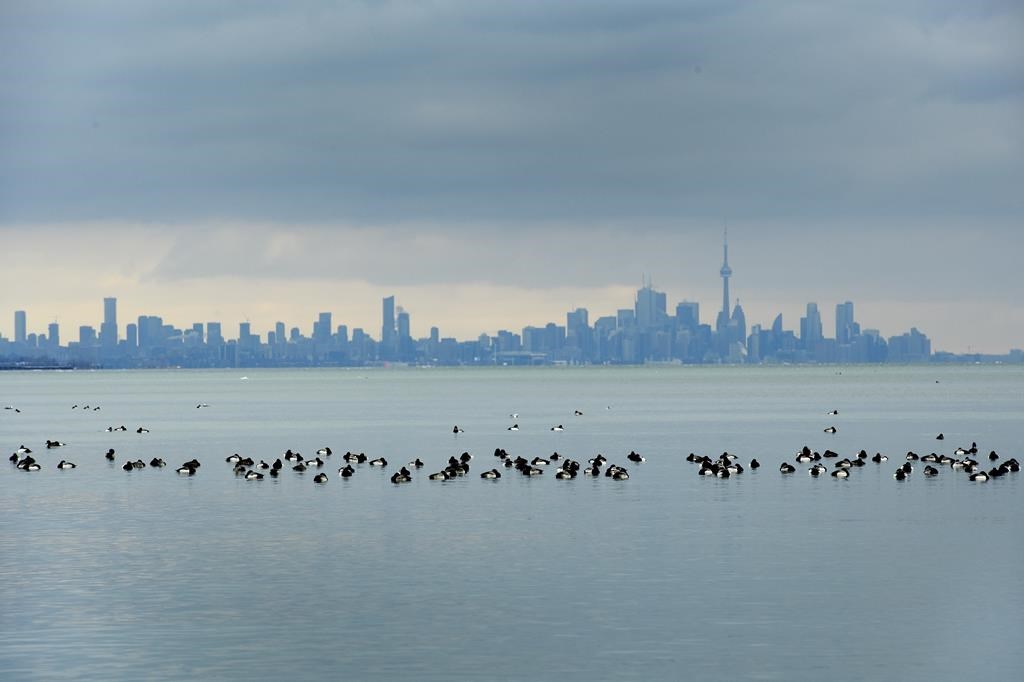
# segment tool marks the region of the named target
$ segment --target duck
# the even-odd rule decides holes
[[[55,440],[46,440],[46,448],[49,449],[66,446],[66,443]]]
[[[136,433],[139,434],[148,433],[151,431],[147,428],[145,428],[141,426],[137,428]]]
[[[390,479],[392,483],[397,484],[411,482],[413,477],[408,473],[402,473],[406,471],[403,467],[403,471],[396,472],[392,475]]]
[[[781,473],[786,474],[791,474],[796,471],[795,467],[784,461],[779,468]]]
[[[421,468],[426,465],[418,458],[414,460],[409,462],[407,466],[411,466],[415,468]]]
[[[347,464],[344,466],[339,468],[338,471],[339,476],[346,478],[350,477],[355,473],[355,469],[351,465]]]
[[[750,461],[749,468],[752,469],[756,469],[760,467],[760,464],[756,458]]]
[[[111,447],[105,454],[105,458],[109,461],[114,461],[115,457],[115,450]]]
[[[319,449],[314,453],[318,456],[331,456],[332,452],[330,447],[323,447]]]
[[[809,474],[816,477],[822,474],[827,472],[827,468],[821,464],[816,464],[808,469]]]
[[[292,467],[292,470],[298,473],[302,473],[306,471],[307,467],[302,463],[300,462]]]
[[[129,461],[127,461],[122,465],[122,469],[126,471],[133,471],[134,469],[133,463]]]
[[[540,458],[541,457],[536,457],[530,462],[531,466],[546,466],[551,463],[549,460]]]
[[[577,409],[575,410],[574,411],[574,416],[583,416],[584,413],[581,411]]]
[[[831,476],[837,478],[848,478],[850,474],[849,469],[845,468],[841,468],[835,470],[831,472]]]
[[[284,454],[284,459],[287,461],[293,461],[298,462],[302,461],[302,456],[298,453],[288,449]]]
[[[41,470],[41,465],[35,462],[33,462],[23,467],[23,470],[28,471],[37,471]]]
[[[132,461],[132,466],[136,469],[141,469],[146,467],[146,463],[142,460],[138,459],[133,462]]]
[[[153,458],[150,462],[150,466],[160,468],[166,466],[166,462],[159,458]]]
[[[832,410],[826,413],[826,415],[833,416],[838,416],[839,412],[835,409]]]
[[[923,473],[924,476],[935,476],[939,474],[938,469],[929,465],[924,468]]]
[[[453,434],[457,435],[460,433],[464,433],[464,429],[460,428],[457,424],[453,428]]]
[[[323,473],[318,473],[313,479],[314,484],[326,484],[328,480],[327,474]]]
[[[28,454],[32,452],[32,450],[24,445],[25,444],[21,444],[17,450],[15,452],[18,454]]]
[[[555,478],[559,480],[569,480],[575,478],[577,474],[574,471],[562,469],[560,469],[555,473]]]
[[[836,433],[838,429],[834,426],[830,426],[830,427],[824,429],[825,434],[826,433],[834,434]]]
[[[317,457],[311,460],[307,460],[303,463],[308,467],[314,467],[319,468],[323,466],[324,462],[321,458]]]
[[[904,480],[907,476],[907,475],[902,468],[898,468],[893,475],[896,480]]]
[[[382,457],[380,457],[369,461],[369,465],[372,466],[386,467],[388,463],[386,459]]]
[[[208,408],[210,405],[206,403],[200,403],[196,405],[196,409],[201,409]]]
[[[244,478],[247,480],[262,480],[265,476],[261,473],[257,472],[253,470],[246,471]]]
[[[871,461],[875,463],[880,463],[888,461],[888,457],[876,452],[876,454],[871,457]]]
[[[944,440],[944,434],[940,432],[936,437],[936,440]]]
[[[633,462],[637,463],[641,463],[646,461],[644,457],[634,451],[632,451],[627,455],[627,459]]]
[[[441,471],[429,475],[428,480],[449,480],[449,475],[445,471]]]
[[[224,460],[229,463],[236,463],[240,462],[242,458],[239,454],[235,453],[235,454],[229,456]]]
[[[492,469],[492,470],[481,473],[480,476],[483,479],[497,479],[501,477],[500,471],[499,473],[497,469]]]
[[[77,466],[73,463],[65,460],[61,460],[57,466],[57,469],[63,470],[66,469],[73,469]]]
[[[190,465],[190,463],[187,463],[176,469],[176,473],[183,475],[193,476],[196,472],[196,468]]]
[[[977,482],[982,482],[986,481],[990,478],[987,473],[982,471],[971,474],[969,477],[969,480]]]
[[[518,431],[519,427],[517,423],[507,428],[508,431]]]

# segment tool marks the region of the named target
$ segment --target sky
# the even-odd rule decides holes
[[[721,298],[722,232],[728,226],[731,288],[751,324],[769,324],[778,312],[793,330],[808,301],[818,302],[826,330],[832,329],[835,303],[852,299],[861,325],[893,336],[916,325],[942,351],[999,353],[1024,346],[1024,286],[1017,272],[1024,249],[1024,4],[998,1],[857,2],[473,1],[252,2],[115,0],[6,0],[0,11],[0,334],[13,336],[13,310],[26,309],[31,332],[59,320],[65,340],[81,325],[101,322],[103,296],[117,296],[121,324],[154,313],[179,326],[219,319],[230,336],[243,319],[263,333],[280,320],[309,332],[319,310],[379,337],[381,297],[392,294],[410,314],[413,336],[426,336],[431,325],[458,339],[565,319],[566,310],[586,306],[592,319],[631,306],[644,276],[668,296],[670,313],[682,299],[700,301],[703,321],[713,323]]]

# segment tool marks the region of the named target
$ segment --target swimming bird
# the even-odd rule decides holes
[[[577,410],[574,411],[574,416],[583,416],[583,412],[577,409]]]
[[[819,463],[820,464],[816,464],[809,468],[809,474],[816,477],[822,474],[827,472],[827,468],[823,465]]]
[[[319,456],[328,456],[332,455],[331,447],[323,447],[318,449],[315,454]]]
[[[421,468],[426,465],[418,458],[416,458],[416,459],[410,462],[409,462],[408,466],[411,466],[415,468]]]
[[[23,444],[19,446],[19,447],[16,451],[16,453],[21,454],[27,454],[32,452],[33,451],[29,448],[28,448]]]
[[[944,440],[944,434],[940,432],[936,437],[936,440]]]
[[[229,463],[238,463],[242,459],[240,455],[236,453],[229,456],[224,460]]]
[[[196,409],[201,409],[210,407],[209,406],[209,404],[204,403],[200,403],[196,405]]]
[[[796,470],[794,466],[787,463],[788,462],[783,462],[780,466],[780,472],[784,474],[790,474],[795,472]]]
[[[292,467],[292,470],[299,473],[305,472],[307,468],[304,464],[300,462]]]
[[[871,459],[872,462],[879,463],[883,462],[888,461],[888,457],[880,453],[876,453]]]
[[[646,461],[644,457],[634,451],[632,451],[627,455],[627,459],[633,462],[641,463]]]
[[[560,432],[564,430],[563,426],[560,424],[550,428],[551,431],[555,431]]]
[[[388,463],[386,459],[382,457],[380,457],[369,461],[369,465],[372,466],[386,467]]]
[[[831,472],[831,476],[837,478],[848,478],[850,474],[849,473],[849,469],[845,468],[841,468],[835,470]]]
[[[139,434],[145,433],[149,433],[151,431],[147,428],[145,428],[141,426],[137,428],[136,433]]]
[[[326,484],[328,481],[328,476],[324,473],[319,473],[313,478],[314,484]]]
[[[825,414],[832,416],[836,416],[839,414],[838,411],[839,410],[834,409],[830,411]]]
[[[752,459],[749,465],[750,469],[755,469],[760,467],[760,463],[756,459]]]
[[[449,480],[449,475],[444,471],[434,473],[429,476],[429,480]]]
[[[403,467],[400,471],[394,473],[391,477],[391,482],[395,484],[406,483],[412,481],[411,473],[409,472]]]
[[[189,466],[189,463],[187,463],[176,469],[176,473],[180,475],[186,475],[191,476],[195,475],[196,471],[196,467]]]
[[[303,463],[308,467],[314,467],[318,468],[323,467],[324,461],[318,457],[311,460],[307,460]]]
[[[924,468],[923,473],[924,476],[935,476],[939,473],[936,468],[929,465]]]
[[[46,448],[49,449],[65,446],[66,443],[55,440],[46,440]]]
[[[57,469],[73,469],[77,467],[74,463],[63,460],[57,465]]]
[[[159,458],[153,458],[150,462],[150,466],[159,468],[166,466],[166,462]]]
[[[42,466],[35,462],[33,462],[23,467],[23,470],[28,471],[39,471]]]
[[[520,429],[519,428],[518,424],[514,424],[506,429],[509,431],[517,431]]]
[[[133,462],[127,461],[122,465],[122,469],[126,471],[130,471],[134,470]]]
[[[338,473],[340,477],[346,478],[350,477],[354,474],[355,470],[352,466],[347,464],[343,467],[339,468]]]
[[[105,454],[105,458],[109,461],[113,461],[115,458],[115,450],[111,447]]]
[[[833,426],[831,426],[823,430],[825,433],[829,433],[833,434],[837,432],[837,427]]]
[[[496,479],[501,477],[500,471],[499,473],[497,469],[492,469],[492,470],[481,473],[480,477],[483,479]]]
[[[990,478],[987,473],[983,471],[974,473],[969,476],[969,480],[978,482],[982,482],[986,481]]]
[[[246,472],[244,479],[249,480],[261,480],[265,477],[263,474],[252,470]]]
[[[902,467],[896,470],[893,475],[896,480],[904,480],[907,476],[906,472],[905,472]]]
[[[453,428],[453,434],[457,435],[460,433],[464,433],[464,429],[460,428],[457,424]]]

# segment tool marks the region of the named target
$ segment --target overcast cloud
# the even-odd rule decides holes
[[[783,311],[791,328],[806,301],[817,300],[828,317],[836,301],[854,299],[862,323],[892,335],[916,324],[943,349],[1001,351],[1024,344],[1024,289],[1015,273],[1024,240],[1024,11],[1017,2],[313,2],[13,2],[0,4],[0,235],[5,267],[0,279],[0,331],[10,334],[10,310],[28,308],[32,327],[58,315],[65,324],[96,323],[102,294],[120,297],[124,317],[160,312],[179,325],[221,314],[228,329],[245,314],[264,331],[278,318],[307,328],[316,306],[377,333],[380,295],[392,293],[412,312],[414,334],[434,323],[462,337],[562,318],[569,305],[587,306],[594,317],[632,304],[631,292],[646,272],[674,301],[698,298],[707,321],[719,303],[720,229],[730,225],[733,286],[753,324]]]

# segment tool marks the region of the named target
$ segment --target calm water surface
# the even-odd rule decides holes
[[[0,679],[626,679],[905,680],[1024,678],[1024,602],[1019,577],[1024,554],[1020,473],[979,485],[945,468],[933,479],[892,480],[906,450],[947,452],[969,443],[1020,459],[1024,451],[1024,369],[1007,367],[827,368],[602,368],[0,373],[0,401],[22,409],[0,411],[0,447],[6,457],[24,442],[45,467],[35,474],[0,465]],[[509,474],[484,482],[477,474],[496,465],[494,447],[531,458],[557,452],[582,461],[600,452],[621,465],[632,448],[647,456],[629,480],[529,478]],[[251,483],[235,477],[223,458],[235,452],[271,462],[289,447],[309,456],[324,444],[333,448],[327,486],[314,486],[311,472]],[[847,481],[779,475],[777,465],[805,444],[815,449],[889,454],[889,462],[857,469]],[[684,458],[690,451],[714,456],[726,450],[765,465],[728,480],[702,478]],[[350,481],[335,475],[346,449],[388,458],[385,472],[362,466]],[[426,480],[451,454],[474,453],[470,477],[443,483]],[[389,473],[417,456],[428,464],[410,485],[393,486]],[[125,458],[166,458],[168,468],[123,472]],[[178,477],[173,468],[194,456],[203,463],[195,478]],[[54,469],[62,457],[79,464],[72,472]],[[67,447],[46,451],[45,439],[66,440]],[[117,450],[116,465],[102,458],[109,446]],[[101,405],[100,411],[71,410],[75,404]],[[508,432],[515,411],[522,430]]]

